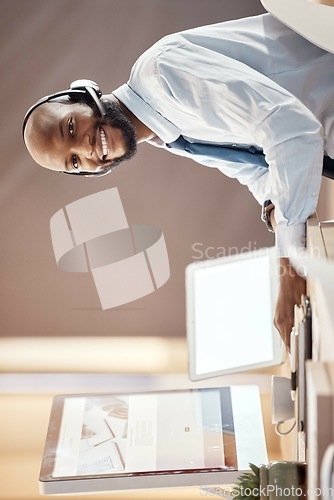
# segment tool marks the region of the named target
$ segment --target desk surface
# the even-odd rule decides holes
[[[313,334],[313,359],[322,361],[327,360],[334,360],[334,318],[333,309],[328,302],[328,298],[319,283],[313,279],[307,279],[307,293],[311,298],[313,318],[312,324]],[[308,254],[315,258],[326,259],[334,259],[334,222],[324,222],[320,223],[317,216],[315,214],[307,220],[307,250]],[[296,429],[281,441],[281,447],[283,458],[290,460],[304,460],[306,451],[305,433],[297,433]],[[281,376],[290,377],[290,367],[288,362],[281,369]],[[298,414],[298,410],[296,406],[296,414]]]
[[[317,496],[313,492],[320,487],[320,469],[323,457],[328,445],[333,441],[333,429],[332,424],[333,420],[331,392],[328,385],[325,393],[327,374],[326,362],[334,360],[334,313],[333,309],[334,297],[333,281],[334,273],[333,261],[334,257],[334,222],[319,222],[315,215],[307,221],[307,241],[308,253],[315,258],[319,258],[319,274],[314,279],[308,279],[308,293],[311,299],[312,309],[313,360],[306,365],[307,436],[307,458],[308,466],[307,479],[310,492],[308,496],[308,500],[317,500]],[[321,266],[327,259],[331,261],[325,268]],[[321,378],[322,373],[326,373],[325,377]],[[324,402],[328,406],[323,406]]]
[[[313,359],[316,361],[327,361],[334,360],[334,317],[332,305],[332,300],[334,293],[332,289],[330,290],[324,288],[320,282],[316,280],[308,279],[308,293],[311,299],[313,315]],[[307,245],[309,254],[314,257],[329,259],[334,260],[334,222],[319,222],[315,214],[307,221]]]
[[[324,5],[308,0],[261,0],[263,7],[275,17],[295,31],[316,45],[330,52],[334,52],[334,37],[333,33],[334,17],[334,7]]]

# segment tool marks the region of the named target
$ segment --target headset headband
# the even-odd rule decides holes
[[[57,92],[53,94],[45,96],[40,99],[33,105],[29,108],[24,117],[22,128],[23,138],[27,121],[33,111],[38,107],[43,104],[59,97],[65,96],[69,96],[71,99],[76,100],[93,101],[97,108],[102,118],[105,118],[106,112],[103,105],[100,100],[102,96],[102,92],[101,91],[96,83],[90,80],[85,80],[77,80],[71,83],[69,89]]]
[[[40,99],[33,105],[29,108],[24,117],[22,128],[23,138],[24,140],[24,133],[27,121],[33,111],[38,107],[43,104],[59,97],[66,96],[74,100],[82,100],[86,102],[94,102],[102,118],[106,117],[106,111],[101,101],[102,93],[98,86],[94,81],[83,79],[77,80],[71,83],[69,89],[57,92],[53,94],[45,96]],[[94,172],[90,173],[84,172],[78,172],[73,175],[96,176],[106,175],[111,170],[106,170],[102,172]],[[71,172],[62,172],[64,173],[71,174]]]

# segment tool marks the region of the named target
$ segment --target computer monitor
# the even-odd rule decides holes
[[[194,381],[279,364],[283,361],[285,350],[279,335],[273,324],[273,318],[279,282],[279,270],[277,254],[274,247],[252,251],[204,261],[197,261],[187,266],[186,272],[187,333],[189,357],[189,378]]]

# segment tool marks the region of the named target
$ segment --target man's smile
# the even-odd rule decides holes
[[[104,161],[105,159],[106,161],[109,151],[109,150],[107,142],[107,136],[105,130],[104,130],[101,125],[98,130],[99,132],[100,139],[99,143],[100,147],[100,154],[98,154],[99,158]]]

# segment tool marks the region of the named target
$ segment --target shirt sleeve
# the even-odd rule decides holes
[[[269,168],[246,165],[238,170],[233,164],[216,166],[230,177],[235,177],[242,183],[246,185],[261,205],[267,199],[271,199],[275,206],[276,232],[276,245],[281,256],[287,256],[290,246],[299,247],[305,244],[305,221],[315,211],[320,189],[324,143],[322,126],[311,112],[297,98],[270,79],[241,62],[199,46],[192,50],[185,44],[176,48],[174,43],[173,49],[154,57],[154,79],[148,82],[151,89],[156,86],[152,105],[165,116],[168,109],[172,111],[172,117],[181,130],[187,129],[191,138],[201,137],[201,131],[205,131],[213,142],[231,140],[237,142],[257,144],[263,148]]]
[[[249,188],[257,198],[262,191],[262,182],[269,182],[270,198],[275,206],[275,217],[277,224],[275,232],[278,251],[281,256],[288,256],[290,247],[305,247],[305,221],[316,209],[320,189],[324,146],[321,126],[314,116],[302,103],[292,96],[286,96],[281,102],[277,102],[273,110],[256,129],[255,134],[256,139],[263,147],[269,167],[265,179],[259,178],[249,185]]]

